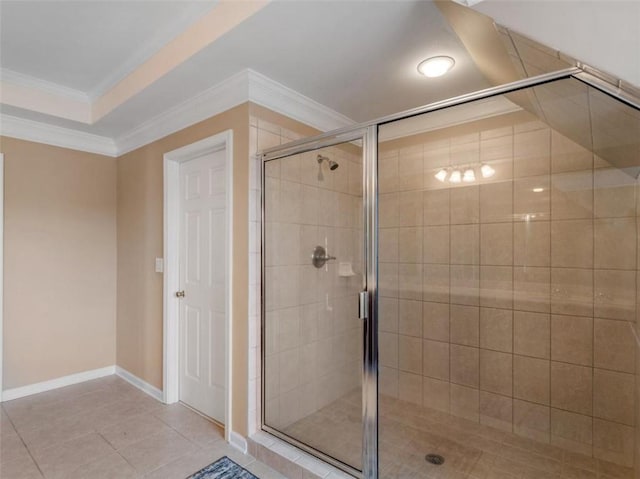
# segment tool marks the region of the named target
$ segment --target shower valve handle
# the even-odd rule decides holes
[[[312,263],[317,269],[321,268],[325,265],[327,261],[334,260],[337,258],[327,254],[326,249],[322,246],[319,245],[314,248],[311,258],[312,258]]]

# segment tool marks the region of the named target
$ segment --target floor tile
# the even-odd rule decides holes
[[[73,440],[57,444],[45,449],[34,452],[34,458],[47,479],[66,479],[71,472],[101,457],[109,454],[113,452],[113,448],[109,445],[103,437],[96,433],[91,433]]]
[[[102,436],[110,443],[113,448],[120,450],[130,445],[140,441],[146,438],[163,432],[167,433],[171,430],[168,426],[150,414],[144,414],[120,420],[114,424],[99,431]],[[118,417],[114,415],[114,420]]]
[[[121,455],[140,473],[146,474],[187,454],[197,451],[199,448],[194,444],[176,432],[172,430],[160,433],[142,440],[125,448],[120,451]]]

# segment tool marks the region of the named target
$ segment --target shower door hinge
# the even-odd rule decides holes
[[[359,315],[359,319],[363,319],[364,320],[368,318],[368,293],[367,291],[363,291],[359,293],[359,309],[358,307]]]

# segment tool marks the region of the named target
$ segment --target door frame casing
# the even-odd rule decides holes
[[[179,401],[179,378],[180,364],[179,345],[180,337],[179,330],[180,302],[175,293],[180,287],[180,170],[180,164],[207,154],[221,151],[225,151],[225,204],[226,210],[225,281],[226,285],[225,304],[225,416],[224,424],[225,440],[229,441],[232,429],[232,376],[231,371],[232,345],[233,249],[233,130],[229,129],[220,133],[163,154],[164,186],[164,214],[163,237],[164,241],[163,308],[163,399],[165,403],[171,404]]]

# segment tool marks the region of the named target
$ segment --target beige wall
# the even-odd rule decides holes
[[[1,138],[0,150],[5,156],[4,321],[4,389],[10,389],[71,374],[113,365],[115,361],[116,266],[116,160],[112,158],[9,138]]]
[[[117,211],[118,243],[117,364],[162,390],[163,353],[162,276],[154,272],[154,258],[163,256],[163,155],[168,152],[229,129],[233,129],[234,141],[234,185],[233,200],[234,206],[233,311],[232,325],[233,343],[233,392],[233,430],[242,434],[247,432],[248,322],[248,224],[249,170],[248,151],[249,119],[248,104],[244,104],[117,158],[118,204]]]

